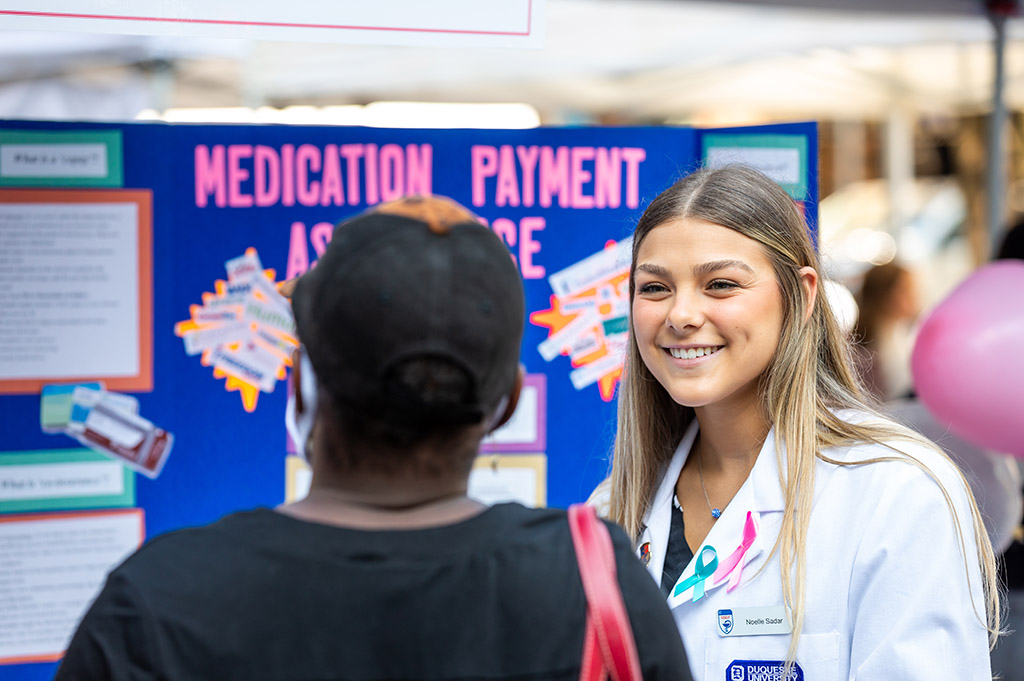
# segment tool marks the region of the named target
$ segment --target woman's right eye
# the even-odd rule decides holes
[[[667,291],[668,289],[662,284],[654,282],[649,282],[639,286],[637,290],[639,294],[655,294]]]

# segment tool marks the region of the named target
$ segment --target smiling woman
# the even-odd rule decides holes
[[[633,324],[638,350],[646,366],[678,404],[715,410],[758,412],[757,380],[769,364],[782,328],[781,296],[770,261],[756,242],[730,229],[701,220],[685,218],[660,225],[645,238],[638,249],[634,279]],[[806,267],[806,287],[813,292],[814,270]]]
[[[648,205],[635,230],[630,284],[632,329],[619,401],[618,429],[611,476],[591,498],[632,536],[639,556],[665,594],[685,643],[695,679],[750,678],[761,670],[773,678],[990,679],[987,635],[1000,629],[993,554],[974,500],[957,467],[930,442],[870,409],[851,366],[851,350],[819,285],[819,263],[803,219],[785,191],[761,173],[741,166],[702,170],[677,182]]]

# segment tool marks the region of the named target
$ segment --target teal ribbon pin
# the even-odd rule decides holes
[[[704,546],[698,554],[695,569],[695,573],[675,587],[673,595],[677,596],[693,586],[693,603],[705,596],[705,581],[713,575],[718,566],[717,551],[711,546]],[[710,562],[705,562],[705,552],[710,552],[712,556]]]

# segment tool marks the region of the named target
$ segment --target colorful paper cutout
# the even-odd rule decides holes
[[[139,415],[139,402],[135,397],[105,390],[100,382],[77,384],[58,384],[45,386],[41,392],[40,407],[40,424],[43,431],[49,433],[63,433],[85,446],[151,478],[158,477],[173,447],[174,436]]]
[[[174,327],[175,334],[183,339],[186,355],[200,355],[200,364],[212,367],[214,378],[225,379],[225,390],[239,392],[244,410],[250,413],[255,410],[260,392],[272,393],[278,381],[286,378],[286,367],[291,367],[291,352],[298,346],[290,304],[276,289],[275,270],[263,268],[255,248],[249,247],[243,255],[226,261],[227,280],[215,280],[213,293],[203,292],[201,305],[190,305],[190,319],[179,322]]]
[[[550,299],[551,308],[530,314],[530,323],[549,329],[548,338],[538,346],[538,351],[547,362],[560,355],[569,356],[573,368],[570,378],[575,388],[581,390],[596,383],[603,401],[613,400],[616,385],[621,376],[628,331],[628,284],[631,249],[631,239],[620,242],[609,241],[604,249],[550,276],[549,281],[554,292]]]

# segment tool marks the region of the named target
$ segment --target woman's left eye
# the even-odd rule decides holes
[[[735,282],[723,279],[717,279],[712,281],[708,284],[708,288],[714,290],[727,290],[735,288],[738,288],[739,285]]]

